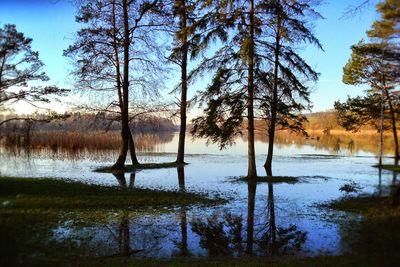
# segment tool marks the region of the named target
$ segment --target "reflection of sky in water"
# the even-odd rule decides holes
[[[336,216],[336,213],[318,208],[315,204],[339,198],[344,195],[338,189],[345,183],[354,181],[361,186],[363,192],[376,192],[379,179],[377,169],[370,166],[376,164],[376,159],[372,154],[360,151],[354,156],[343,156],[347,151],[329,157],[327,150],[315,148],[311,145],[298,146],[293,144],[277,146],[273,166],[273,173],[277,176],[294,176],[301,177],[301,183],[293,184],[274,184],[274,193],[276,226],[287,227],[293,224],[297,226],[299,230],[307,232],[307,239],[302,248],[303,252],[314,254],[320,252],[341,253],[340,225],[325,218],[328,216]],[[199,246],[199,236],[193,233],[189,223],[196,217],[204,218],[216,211],[226,210],[234,214],[242,216],[246,225],[248,190],[246,183],[234,183],[229,180],[233,177],[246,174],[247,164],[245,143],[241,138],[231,149],[220,151],[216,145],[204,146],[204,140],[191,141],[188,137],[186,161],[191,163],[185,167],[185,186],[188,191],[208,192],[212,194],[218,193],[234,198],[227,205],[211,208],[192,208],[186,211],[188,248],[192,254],[205,255],[206,251]],[[93,183],[119,185],[114,175],[91,172],[94,168],[112,163],[112,159],[117,153],[110,151],[106,157],[100,157],[101,161],[95,161],[91,156],[78,157],[74,160],[60,159],[62,156],[50,158],[43,155],[37,156],[33,153],[30,160],[22,156],[11,156],[2,150],[0,169],[1,175],[67,178]],[[165,215],[143,217],[129,220],[129,246],[135,250],[140,250],[136,255],[143,256],[165,257],[176,253],[177,247],[176,243],[181,239],[182,221],[179,208]],[[127,183],[140,187],[179,190],[177,168],[136,171],[135,177],[126,174]],[[66,226],[60,226],[55,232],[58,239],[89,234],[94,236],[94,242],[108,242],[103,254],[113,254],[118,247],[118,241],[113,241],[120,225],[119,221],[111,221],[108,226],[79,229],[71,229]],[[268,188],[267,184],[259,184],[256,191],[255,214],[255,233],[261,232],[268,219],[267,210]],[[140,154],[140,160],[147,162],[168,162],[175,161],[176,137],[169,143],[163,144],[155,151],[166,152],[159,154]],[[257,163],[259,175],[266,175],[262,167],[265,159],[266,143],[257,142]],[[390,184],[393,177],[391,172],[383,170],[381,180],[383,185]]]

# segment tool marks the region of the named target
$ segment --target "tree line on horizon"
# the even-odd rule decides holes
[[[135,129],[131,124],[139,114],[150,113],[174,112],[171,104],[162,103],[159,92],[165,85],[174,68],[179,71],[180,78],[173,92],[179,95],[177,103],[180,127],[176,164],[184,164],[188,109],[197,103],[204,113],[192,120],[191,134],[196,137],[202,137],[219,144],[221,149],[232,144],[236,136],[242,135],[245,129],[248,142],[248,166],[247,177],[254,180],[257,176],[254,146],[255,119],[266,121],[266,134],[268,138],[268,152],[264,166],[268,175],[272,175],[272,164],[275,134],[278,129],[285,129],[305,135],[306,116],[302,113],[311,109],[310,88],[318,79],[319,74],[299,55],[299,49],[306,44],[323,49],[318,39],[313,33],[314,21],[323,17],[315,10],[318,1],[302,0],[151,0],[76,0],[75,5],[77,10],[76,21],[82,25],[76,33],[73,43],[64,51],[64,55],[72,60],[76,91],[87,93],[91,99],[101,98],[101,107],[88,103],[86,110],[107,114],[120,123],[121,141],[120,153],[112,168],[119,169],[124,168],[129,151],[132,164],[138,164],[133,136]],[[1,106],[21,100],[31,103],[40,102],[49,102],[51,97],[67,94],[68,90],[53,86],[45,87],[31,87],[27,90],[16,91],[8,90],[14,86],[27,86],[29,81],[47,81],[48,77],[40,70],[43,65],[38,56],[30,47],[32,40],[17,31],[15,25],[7,24],[0,31],[0,56],[3,60],[0,78]],[[205,77],[209,78],[208,84],[188,100],[188,88],[199,80],[204,81]],[[379,7],[383,5],[396,5],[396,1],[386,0],[378,5],[378,10],[383,16],[382,28],[387,26],[385,14],[380,11]],[[399,61],[387,47],[387,56],[391,55],[390,67]],[[353,77],[344,79],[345,83],[364,83]],[[389,76],[385,77],[385,88],[389,88]],[[389,20],[393,17],[398,24],[398,16],[391,14]],[[350,77],[354,72],[347,74],[345,66],[345,76]],[[247,129],[242,128],[243,123],[247,125]],[[144,108],[140,112],[138,106]],[[398,32],[393,35],[398,38]]]

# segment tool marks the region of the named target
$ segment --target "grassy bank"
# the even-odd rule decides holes
[[[53,209],[127,209],[125,208],[133,209],[149,207],[200,204],[214,204],[219,202],[197,194],[185,192],[165,191],[150,189],[145,189],[137,188],[126,190],[116,187],[96,185],[91,185],[78,182],[59,180],[40,178],[28,178],[0,177],[0,202],[2,206],[2,210],[6,208],[30,208]]]
[[[205,196],[193,193],[144,189],[124,189],[117,187],[84,184],[78,182],[39,178],[0,177],[0,266],[79,266],[85,263],[90,265],[99,258],[89,257],[87,255],[96,255],[106,248],[114,247],[113,242],[117,242],[119,236],[114,240],[97,240],[111,231],[114,237],[123,235],[121,231],[129,234],[129,223],[147,216],[157,218],[162,214],[178,209],[185,210],[188,205],[213,205],[225,202],[220,199],[211,199]],[[118,229],[114,234],[112,227]]]
[[[400,166],[398,165],[380,165],[382,166],[377,166],[375,167],[381,168],[387,170],[398,172],[400,172]]]
[[[361,220],[346,220],[340,224],[341,242],[349,251],[348,258],[357,257],[361,259],[363,257],[377,259],[376,263],[365,261],[366,266],[395,266],[395,261],[399,259],[398,247],[400,246],[400,205],[394,205],[393,194],[397,188],[392,188],[392,195],[388,196],[367,195],[349,198],[344,198],[327,204],[324,206],[339,211],[350,212],[356,214],[362,215]]]

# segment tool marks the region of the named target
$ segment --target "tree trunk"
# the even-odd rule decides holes
[[[180,113],[180,127],[178,147],[178,151],[177,158],[176,162],[182,164],[184,163],[185,148],[186,126],[187,99],[187,64],[188,50],[187,33],[186,35],[187,19],[186,14],[187,12],[185,2],[187,0],[181,0],[180,15],[180,30],[184,32],[182,42],[182,51],[181,74],[181,90]]]
[[[131,159],[132,164],[134,165],[136,164],[140,164],[137,158],[136,152],[135,149],[134,141],[132,132],[129,128],[129,148]]]
[[[120,169],[124,167],[125,165],[126,158],[128,149],[128,143],[129,137],[126,132],[123,125],[122,124],[121,134],[122,144],[119,155],[116,162],[113,166],[112,168],[116,169]]]
[[[392,129],[394,141],[394,149],[395,165],[398,165],[399,157],[399,146],[397,132],[395,116],[395,112],[393,106],[388,90],[386,88],[385,92],[388,102],[389,106],[390,116]]]
[[[247,101],[248,123],[248,173],[247,175],[249,180],[255,180],[257,176],[255,157],[254,131],[254,22],[254,1],[250,0],[250,45],[248,59],[248,97]]]
[[[281,17],[278,9],[277,14],[277,23],[275,40],[274,63],[274,75],[273,79],[272,98],[269,126],[268,133],[268,152],[266,161],[264,165],[268,176],[272,176],[272,168],[273,152],[275,135],[276,123],[277,112],[278,90],[279,63],[280,43],[280,39]]]
[[[123,69],[122,92],[122,100],[123,104],[121,114],[121,128],[122,146],[119,157],[113,167],[116,168],[120,168],[124,167],[128,150],[129,143],[133,144],[133,138],[130,143],[132,136],[130,132],[129,125],[129,47],[130,43],[128,13],[127,0],[122,0],[123,15],[124,35],[123,46],[124,50],[123,53],[124,57],[123,62]]]
[[[116,31],[115,3],[114,0],[112,2],[112,12],[113,34],[113,44],[114,54],[116,62],[116,73],[117,91],[120,110],[121,114],[121,118],[123,118],[124,110],[125,105],[121,90],[122,89],[121,80],[120,63],[118,49]],[[118,169],[123,168],[125,164],[128,147],[129,138],[124,125],[123,121],[121,121],[121,137],[122,143],[117,161],[113,166],[113,168]]]

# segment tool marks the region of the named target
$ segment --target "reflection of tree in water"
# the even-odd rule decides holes
[[[177,230],[175,229],[170,229],[167,225],[164,230],[162,226],[155,224],[149,221],[139,222],[133,222],[132,218],[130,219],[126,216],[121,216],[118,226],[118,235],[115,236],[116,241],[117,239],[119,248],[117,256],[129,256],[134,253],[139,252],[142,254],[148,254],[152,255],[152,253],[158,250],[163,243],[161,240],[168,237],[168,235]],[[179,241],[174,242],[178,250],[179,251],[172,253],[176,256],[190,256],[191,254],[188,248],[187,212],[186,211],[186,207],[180,207],[179,213],[180,229],[180,234]],[[129,174],[130,179],[128,183],[124,173],[122,172],[113,173],[113,174],[122,190],[132,189],[134,186],[136,175],[136,171]],[[184,192],[186,191],[185,184],[185,178],[184,167],[181,166],[177,168],[179,191]],[[140,249],[134,250],[131,249],[131,244],[135,244]],[[137,236],[134,239],[130,240],[130,235]],[[134,232],[138,234],[133,234]]]
[[[118,183],[121,188],[121,189],[126,190],[128,189],[128,185],[127,181],[125,177],[125,173],[123,172],[116,172],[111,174],[117,179]],[[134,171],[130,173],[129,188],[134,188],[134,186],[136,175],[136,171]]]
[[[206,218],[197,218],[191,223],[192,231],[200,236],[200,246],[207,251],[209,256],[241,256],[244,252],[247,254],[264,255],[278,255],[292,253],[301,249],[307,237],[307,233],[300,231],[294,224],[287,227],[276,227],[275,210],[272,182],[268,186],[268,203],[266,223],[262,224],[261,227],[254,225],[254,214],[256,185],[249,182],[248,187],[249,196],[248,199],[248,206],[246,236],[248,237],[244,241],[243,234],[244,224],[242,216],[233,214],[229,212],[224,212],[221,214],[215,213]]]
[[[187,222],[187,216],[186,209],[185,207],[181,207],[179,213],[180,224],[181,236],[180,241],[175,242],[178,249],[178,252],[173,253],[177,256],[181,256],[185,257],[190,255],[190,253],[188,247],[188,243]],[[184,192],[186,191],[185,184],[185,177],[184,168],[183,166],[179,166],[178,165],[177,170],[179,189],[180,192]]]
[[[288,227],[277,227],[275,217],[275,209],[273,191],[273,184],[268,182],[268,217],[269,219],[268,224],[267,231],[265,231],[258,243],[260,250],[264,252],[264,254],[269,255],[285,254],[294,251],[299,251],[307,238],[307,233],[302,231],[298,230],[296,225],[291,225]]]

